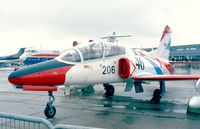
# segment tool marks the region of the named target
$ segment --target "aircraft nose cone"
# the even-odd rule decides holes
[[[14,78],[14,72],[12,72],[8,77],[9,83],[11,79]]]
[[[15,82],[13,80],[14,76],[14,72],[12,72],[8,77],[8,81],[13,84],[15,84]]]
[[[16,85],[40,85],[48,86],[63,85],[65,82],[65,77],[67,72],[71,67],[71,65],[59,62],[58,61],[54,59],[55,60],[52,60],[29,66],[24,68],[19,69],[11,73],[8,78],[9,82]]]
[[[21,79],[21,73],[24,71],[22,70],[17,70],[13,72],[8,76],[8,81],[13,84],[16,85],[21,85],[20,81]]]

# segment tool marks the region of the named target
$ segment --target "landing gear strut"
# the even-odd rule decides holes
[[[104,94],[105,97],[108,97],[113,96],[113,95],[115,91],[114,86],[112,85],[107,84],[103,84],[104,88],[106,91]]]
[[[161,97],[162,98],[160,89],[155,89],[153,93],[153,98],[152,96],[151,103],[154,104],[159,104],[160,102]]]
[[[49,102],[48,100],[46,107],[44,111],[45,116],[48,118],[53,118],[54,117],[56,113],[56,109],[53,105],[53,104],[55,100],[54,95],[53,97],[53,92],[52,91],[48,91],[49,98]]]

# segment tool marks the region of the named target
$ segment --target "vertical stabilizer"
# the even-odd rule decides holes
[[[26,48],[20,48],[19,53],[18,51],[17,56],[20,56],[24,53],[25,49]]]
[[[5,60],[3,61],[8,60],[14,60],[19,59],[20,56],[24,53],[25,49],[26,48],[20,48],[20,51],[19,49],[18,53],[11,55],[6,56],[2,56],[1,55],[0,60]]]
[[[154,55],[158,57],[165,58],[163,59],[168,59],[169,57],[170,48],[171,42],[171,32],[172,32],[170,27],[167,25],[164,30],[161,38],[160,41],[159,47],[153,52],[153,56]]]

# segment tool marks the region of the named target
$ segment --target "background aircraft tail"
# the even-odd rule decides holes
[[[172,32],[170,27],[167,25],[166,25],[161,38],[160,41],[159,47],[154,51],[151,53],[155,56],[160,57],[166,59],[170,58],[169,57],[170,48],[171,42],[171,32]]]
[[[12,60],[19,59],[20,56],[24,53],[25,49],[26,48],[20,48],[20,51],[19,49],[18,53],[11,55],[6,56],[2,56],[1,55],[0,60]]]
[[[16,55],[20,57],[24,52],[25,50],[25,48],[20,48],[20,49]]]

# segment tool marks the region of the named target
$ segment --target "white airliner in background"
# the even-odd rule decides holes
[[[33,48],[32,47],[30,48],[26,48],[24,52],[19,58],[20,62],[21,62],[25,65],[30,65],[38,63],[49,60],[53,59],[59,55],[61,54],[61,52],[57,50],[45,50]]]
[[[20,48],[20,51],[19,49],[18,53],[6,56],[0,56],[0,63],[9,63],[10,65],[14,64],[16,65],[17,63],[19,67],[22,64],[26,65],[30,65],[38,63],[49,60],[53,59],[62,53],[60,52],[62,51],[54,50],[46,50],[38,49],[30,47],[26,47],[28,48]]]
[[[159,103],[162,96],[164,96],[166,93],[165,81],[172,80],[199,80],[200,75],[172,75],[174,71],[168,60],[169,53],[170,49],[171,37],[171,30],[169,26],[166,26],[163,32],[158,49],[154,51],[149,53],[139,50],[134,50],[130,48],[112,43],[94,42],[90,42],[87,44],[80,44],[68,50],[54,59],[19,69],[10,74],[8,78],[11,83],[17,85],[21,85],[24,90],[39,91],[48,91],[49,95],[49,100],[46,107],[44,111],[45,115],[50,118],[56,114],[56,109],[53,105],[54,99],[52,92],[57,90],[57,85],[64,85],[67,87],[74,86],[82,89],[90,85],[101,84],[105,87],[105,96],[113,96],[114,92],[115,92],[114,83],[126,83],[125,91],[131,91],[134,86],[136,93],[143,92],[143,88],[142,83],[145,81],[156,81],[160,82],[160,88],[155,90],[153,94],[153,98],[151,100],[152,103]]]

